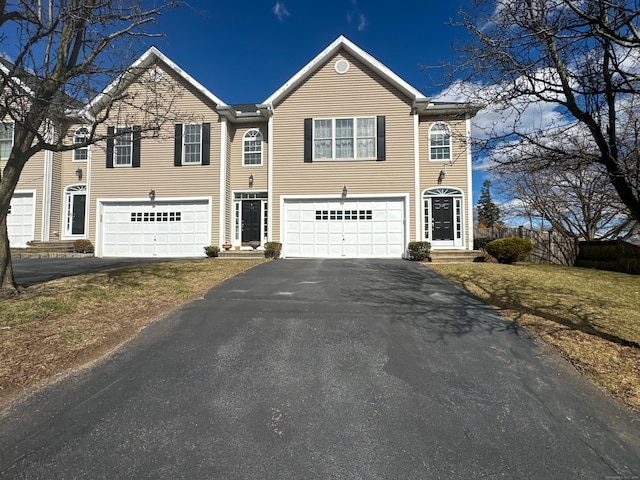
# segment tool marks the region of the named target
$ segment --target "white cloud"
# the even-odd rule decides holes
[[[285,18],[290,16],[290,14],[283,3],[279,1],[274,5],[273,9],[273,12],[280,22],[284,22]]]
[[[347,14],[347,22],[352,24],[353,20],[357,22],[357,30],[361,32],[368,26],[368,22],[366,17],[359,9],[357,4],[357,0],[350,0],[354,7],[352,11]]]

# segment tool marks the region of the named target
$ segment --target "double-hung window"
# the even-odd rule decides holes
[[[201,164],[202,140],[202,124],[184,124],[183,129],[183,164]]]
[[[14,140],[14,123],[0,123],[0,159],[8,159],[10,155],[13,146]]]
[[[108,127],[107,129],[106,168],[122,167],[140,168],[141,138],[142,130],[140,126],[135,126],[131,127]]]
[[[243,138],[243,165],[262,165],[262,149],[263,137],[261,132],[255,128],[246,132]]]
[[[133,133],[131,128],[128,127],[124,128],[116,128],[116,137],[114,141],[114,166],[132,166],[133,150]]]
[[[452,149],[451,142],[451,132],[449,126],[445,123],[439,122],[432,125],[429,131],[429,135],[430,161],[450,161],[452,157],[451,154]]]
[[[74,138],[73,137],[74,144],[80,144],[86,142],[89,136],[89,132],[87,128],[81,127],[75,131]],[[73,161],[86,161],[88,158],[88,146],[78,147],[78,148],[74,150],[73,157]]]
[[[354,118],[319,119],[313,120],[313,160],[322,160],[376,159],[376,117],[356,117]]]
[[[175,124],[174,162],[174,166],[178,167],[190,165],[210,165],[210,153],[211,147],[210,143],[211,127],[211,123],[206,123],[183,124]]]

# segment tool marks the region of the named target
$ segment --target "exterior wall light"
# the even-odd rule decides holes
[[[78,178],[79,182],[81,180],[83,175],[83,171],[82,168],[78,168],[75,172],[75,174]]]
[[[347,185],[343,186],[342,193],[342,198],[346,198],[347,194],[348,194],[348,190],[346,186]]]
[[[441,170],[438,176],[437,182],[438,184],[442,184],[443,180],[444,180],[445,176],[446,175],[444,170]]]
[[[153,188],[149,193],[149,197],[152,202],[155,200],[156,192]]]
[[[254,182],[254,178],[253,174],[250,174],[248,178],[248,183],[249,187],[252,187]]]

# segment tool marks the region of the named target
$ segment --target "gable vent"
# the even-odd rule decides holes
[[[335,71],[339,74],[344,74],[348,72],[350,66],[348,61],[344,59],[339,59],[341,60],[336,61],[335,66],[334,64]]]

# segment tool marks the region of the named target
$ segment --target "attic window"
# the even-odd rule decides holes
[[[150,79],[154,82],[159,82],[162,78],[164,74],[164,73],[161,68],[160,68],[156,66],[151,69],[149,75],[150,75]]]
[[[341,60],[336,61],[335,66],[334,64],[335,71],[339,74],[344,74],[348,72],[350,66],[348,61],[344,59],[339,59]]]

